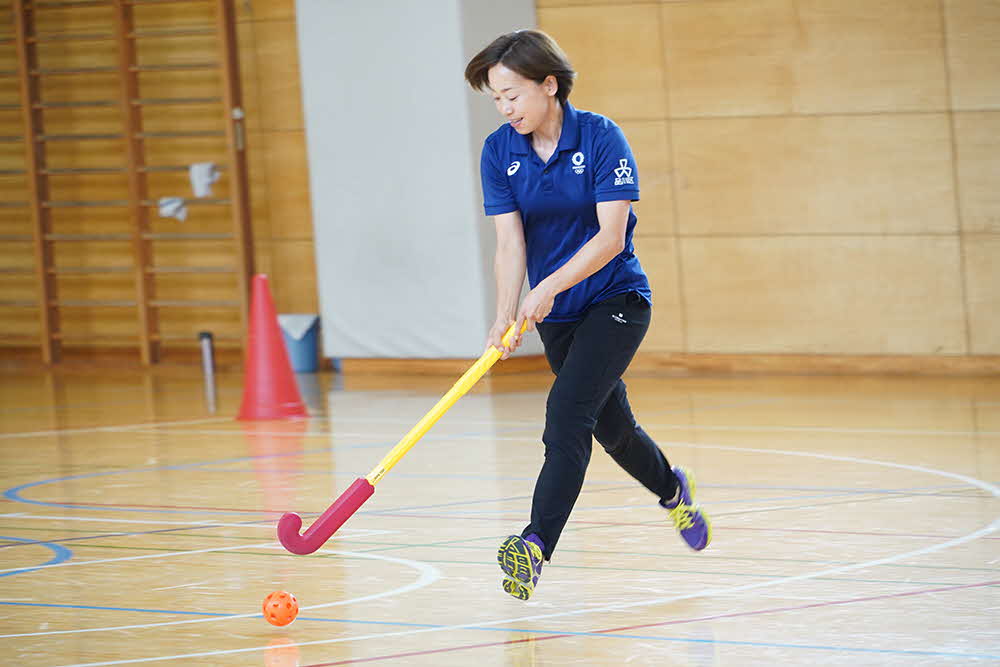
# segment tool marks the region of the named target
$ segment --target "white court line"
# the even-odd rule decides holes
[[[170,552],[164,553],[83,561],[68,561],[47,565],[30,566],[33,571],[47,570],[53,568],[71,567],[128,561],[175,557],[175,556],[252,548],[275,548],[274,541],[250,545],[238,545],[223,547],[216,547],[197,550]],[[0,573],[24,570],[27,566],[15,567],[17,568],[0,569]],[[342,536],[340,531],[331,539],[336,539],[346,536],[347,529]]]
[[[1000,436],[1000,431],[949,431],[926,429],[915,430],[897,429],[855,428],[845,428],[818,426],[805,426],[801,427],[785,426],[746,426],[734,425],[718,426],[645,423],[643,428],[655,428],[689,430],[772,432],[853,434],[893,435],[952,436]]]
[[[273,520],[261,520],[268,523],[257,522],[251,523],[220,523],[209,521],[177,521],[142,519],[120,519],[93,517],[78,517],[28,514],[24,513],[14,513],[10,514],[0,514],[0,518],[21,518],[41,520],[110,523],[142,524],[159,525],[172,525],[198,527],[208,526],[227,527],[273,527]],[[43,542],[46,540],[38,540]]]
[[[193,587],[197,586],[201,586],[208,583],[213,583],[217,581],[214,579],[211,579],[198,582],[190,582],[176,585],[172,586],[153,588],[150,590],[155,591],[172,590],[176,589]]]
[[[863,428],[848,428],[817,426],[804,426],[800,427],[784,426],[731,425],[719,426],[692,424],[670,424],[643,422],[643,427],[647,429],[716,431],[725,432],[764,432],[819,433],[855,435],[890,435],[936,437],[955,436],[970,437],[974,436],[989,437],[1000,437],[1000,431],[953,431],[924,429],[918,430]],[[171,429],[170,433],[186,435],[259,435],[273,437],[366,438],[376,440],[399,438],[399,433],[316,431],[301,433],[250,431],[220,429],[216,430],[200,429]],[[538,440],[537,436],[526,437],[508,436],[495,436],[488,434],[433,434],[426,437],[441,440],[449,439],[466,440]],[[541,422],[535,423],[522,423],[526,427],[536,427],[540,429],[545,425]],[[134,432],[160,432],[159,430],[136,427]],[[487,426],[486,422],[466,424],[471,425]]]
[[[344,432],[316,431],[297,433],[282,431],[260,431],[225,429],[212,430],[206,429],[170,429],[169,433],[185,435],[235,435],[299,438],[308,437],[321,437],[328,438],[333,436],[340,437],[384,439],[397,439],[401,436],[399,432],[388,434],[373,434],[369,432]],[[160,433],[160,430],[143,428],[134,428],[130,431],[141,433]]]
[[[8,439],[38,437],[57,435],[103,432],[126,432],[145,427],[153,429],[157,427],[168,427],[174,425],[188,425],[226,421],[231,421],[232,417],[214,417],[201,419],[164,422],[145,422],[141,424],[63,429],[28,432],[6,433],[0,434],[0,439]]]
[[[78,517],[43,515],[37,515],[22,513],[13,513],[9,514],[0,514],[0,518],[21,518],[41,520],[113,523],[164,525],[173,525],[197,527],[202,526],[235,527],[256,527],[260,526],[271,527],[269,523],[261,523],[271,520],[261,520],[261,522],[245,523],[221,523],[209,521],[180,521],[133,519],[121,519],[90,517]]]
[[[963,536],[934,545],[884,558],[773,580],[752,583],[734,587],[704,590],[692,593],[558,612],[446,626],[300,642],[295,642],[295,646],[319,645],[422,634],[501,625],[512,623],[560,618],[663,604],[689,599],[734,594],[844,573],[922,556],[973,541],[1000,529],[1000,517],[985,527]],[[947,477],[984,490],[1000,498],[1000,488],[987,482],[955,473],[920,466],[852,457],[796,451],[760,449],[698,443],[671,443],[676,445],[736,452],[785,455],[887,467]],[[268,650],[268,646],[245,648],[99,662],[79,663],[63,667],[92,667],[227,655]]]
[[[0,518],[26,518],[40,520],[88,522],[188,526],[192,528],[205,527],[259,528],[263,527],[273,530],[277,520],[268,519],[247,523],[220,523],[207,520],[203,521],[182,521],[104,518],[94,517],[80,517],[36,515],[21,513],[13,513],[11,514],[0,514]],[[343,528],[337,531],[338,535],[342,534],[354,537],[365,537],[375,535],[386,535],[400,532],[395,530]],[[40,538],[39,542],[47,541]]]
[[[369,601],[381,598],[397,596],[432,584],[441,577],[440,571],[435,567],[426,563],[384,555],[323,549],[316,552],[391,562],[410,567],[419,572],[419,577],[412,583],[382,592],[359,597],[300,607],[300,611],[333,607]],[[261,617],[261,612],[163,622],[106,627],[0,635],[0,638],[10,638],[89,633],[124,630],[214,622]],[[201,551],[179,552],[171,555],[182,555],[215,551],[223,549],[210,549]],[[276,549],[281,547],[269,543],[267,547]]]
[[[183,551],[154,554],[83,561],[69,561],[47,565],[31,566],[31,570],[46,570],[54,568],[73,567],[119,562],[172,557],[203,553],[253,548],[273,547],[273,541],[259,544],[208,548],[199,550]],[[1,569],[0,573],[24,570],[25,566],[15,568]]]

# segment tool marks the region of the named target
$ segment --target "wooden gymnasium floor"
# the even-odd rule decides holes
[[[542,373],[488,378],[456,406],[379,485],[377,493],[319,553],[291,556],[276,543],[273,524],[281,511],[320,512],[354,478],[364,475],[452,384],[454,377],[301,376],[314,417],[300,422],[237,423],[241,377],[220,377],[218,413],[207,412],[199,372],[10,374],[0,375],[0,578],[0,663],[12,665],[335,665],[357,663],[416,665],[881,665],[1000,664],[1000,489],[1000,378],[629,378],[636,414],[675,462],[690,465],[699,476],[700,499],[716,520],[714,543],[700,555],[686,550],[648,494],[596,450],[579,504],[532,601],[523,604],[502,594],[494,555],[499,540],[523,526],[541,453],[539,442],[548,377]],[[264,595],[279,588],[296,594],[303,609],[291,627],[273,628],[258,615]]]

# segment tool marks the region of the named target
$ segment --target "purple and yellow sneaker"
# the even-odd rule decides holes
[[[510,595],[521,600],[529,600],[539,579],[544,559],[542,542],[534,533],[526,538],[514,535],[507,537],[499,547],[497,558],[501,569],[506,576],[502,583],[503,590]]]
[[[674,466],[673,471],[678,481],[679,492],[675,500],[665,503],[661,501],[661,505],[669,511],[669,515],[682,537],[691,549],[699,551],[708,546],[712,537],[712,526],[708,515],[694,501],[694,495],[696,486],[693,475],[688,469],[680,466]]]

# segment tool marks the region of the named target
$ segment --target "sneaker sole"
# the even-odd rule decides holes
[[[502,587],[505,592],[517,599],[525,601],[529,599],[533,591],[518,581],[507,576],[502,583]]]
[[[501,545],[498,550],[497,559],[501,570],[511,579],[521,583],[530,585],[533,573],[529,549],[524,540],[518,536],[509,536]],[[504,590],[508,590],[505,583]]]

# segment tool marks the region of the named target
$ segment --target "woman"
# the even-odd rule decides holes
[[[499,36],[469,62],[464,76],[473,89],[489,91],[506,123],[486,139],[480,162],[486,215],[494,216],[497,236],[496,258],[497,316],[487,340],[507,357],[522,343],[520,334],[502,349],[501,336],[511,324],[539,332],[550,367],[556,376],[548,397],[544,433],[545,459],[533,493],[531,521],[521,534],[508,537],[499,548],[498,560],[505,576],[502,589],[518,599],[529,600],[538,581],[543,561],[550,558],[582,487],[594,436],[621,467],[657,496],[690,548],[701,551],[712,540],[709,517],[693,502],[695,484],[689,470],[671,466],[654,441],[635,422],[621,378],[639,346],[650,324],[651,290],[631,243],[636,221],[630,202],[640,199],[634,158],[622,131],[607,117],[575,109],[568,101],[575,74],[564,53],[547,34],[529,29]],[[526,271],[531,291],[518,303]]]

